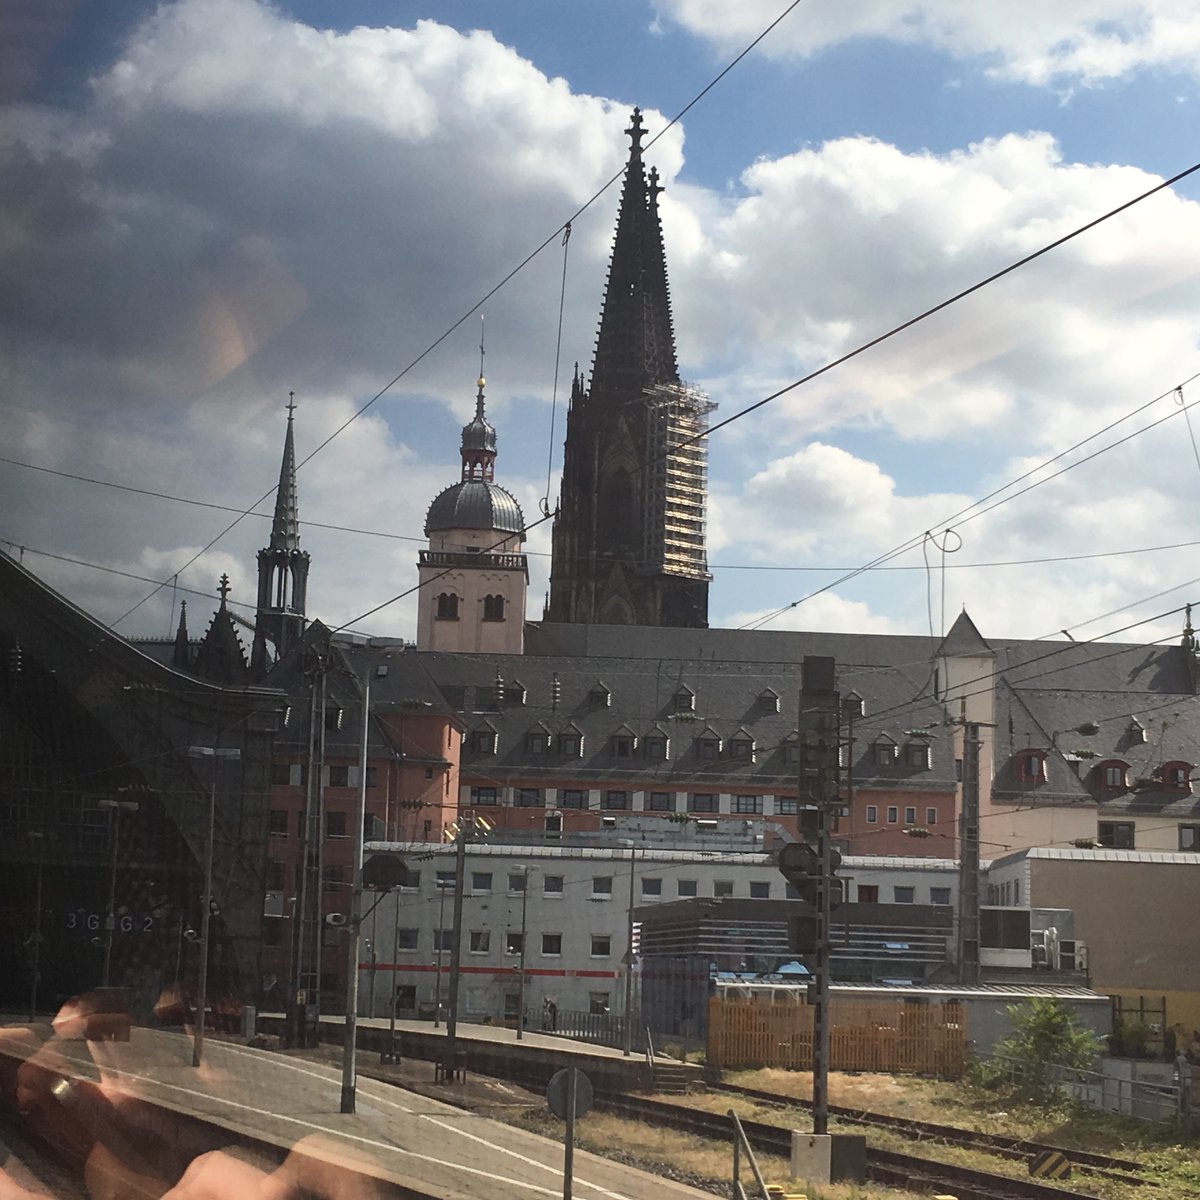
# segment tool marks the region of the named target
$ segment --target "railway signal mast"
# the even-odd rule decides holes
[[[798,728],[800,741],[798,791],[801,805],[809,801],[801,822],[806,841],[783,846],[776,857],[779,869],[801,898],[811,905],[816,919],[804,923],[812,933],[803,949],[809,950],[814,979],[809,995],[814,1007],[813,1062],[813,1133],[825,1136],[828,1125],[828,1082],[830,1043],[830,1004],[831,912],[843,899],[843,882],[834,875],[842,857],[831,844],[841,800],[839,788],[840,742],[840,699],[836,686],[836,670],[834,658],[807,655],[803,661]]]

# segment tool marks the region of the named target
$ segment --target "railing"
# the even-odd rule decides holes
[[[532,1024],[527,1027],[541,1032],[616,1048],[623,1047],[623,1022],[621,1018],[607,1013],[595,1013],[559,1009],[554,1016],[552,1028],[545,1028],[547,1022],[543,1020],[538,1024]]]
[[[419,556],[420,565],[439,567],[489,567],[503,569],[526,569],[526,559],[524,554],[486,553],[466,553],[426,550],[421,550]]]
[[[731,1109],[728,1114],[733,1122],[735,1133],[733,1147],[732,1189],[735,1200],[749,1200],[740,1178],[741,1172],[741,1156],[744,1152],[758,1186],[758,1194],[761,1200],[770,1200],[770,1196],[755,1157],[736,1112]]]

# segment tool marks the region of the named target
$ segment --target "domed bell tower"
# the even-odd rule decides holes
[[[521,548],[524,540],[524,518],[516,498],[494,482],[496,432],[485,416],[485,378],[478,379],[475,417],[462,430],[460,481],[439,494],[429,508],[424,529],[430,546],[420,552],[417,649],[467,653],[522,654],[528,580],[527,560]]]

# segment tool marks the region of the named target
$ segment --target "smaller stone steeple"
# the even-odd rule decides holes
[[[294,440],[294,393],[289,393],[287,426],[269,545],[258,553],[258,598],[251,668],[256,677],[264,674],[274,660],[284,655],[304,635],[307,583],[310,556],[300,548],[300,538]]]
[[[220,604],[197,650],[192,669],[194,674],[221,684],[231,685],[245,682],[247,668],[244,651],[227,604],[227,598],[231,589],[228,576],[222,574],[219,587]]]
[[[179,620],[174,642],[172,664],[175,668],[187,671],[191,665],[191,647],[187,627],[186,615],[187,601],[181,599]]]

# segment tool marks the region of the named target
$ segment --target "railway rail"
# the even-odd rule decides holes
[[[871,1182],[934,1194],[951,1193],[960,1200],[1063,1200],[1067,1197],[1088,1197],[1088,1193],[1057,1187],[1035,1179],[1002,1175],[898,1152],[867,1148],[867,1176]],[[729,1140],[731,1130],[728,1118],[708,1111],[634,1096],[603,1095],[597,1099],[597,1106],[618,1115],[654,1123],[715,1140]],[[792,1131],[776,1125],[743,1119],[741,1124],[754,1150],[790,1159]]]
[[[830,1104],[829,1115],[847,1123],[890,1130],[910,1135],[914,1140],[941,1143],[981,1151],[1001,1158],[1028,1161],[1041,1152],[1056,1151],[1066,1156],[1074,1168],[1132,1186],[1158,1187],[1156,1183],[1141,1176],[1142,1165],[1135,1160],[1056,1146],[1005,1135],[994,1134]],[[710,1084],[710,1090],[778,1107],[811,1108],[811,1101],[780,1096],[774,1093],[728,1084]]]

